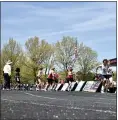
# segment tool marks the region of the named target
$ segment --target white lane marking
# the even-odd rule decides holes
[[[116,107],[116,104],[110,103],[100,102],[96,102],[94,103],[100,104],[104,104],[111,105],[115,105]]]
[[[100,99],[105,99],[109,100],[107,99],[111,100],[115,100],[116,102],[116,99],[112,99],[106,98],[97,98]]]
[[[112,101],[110,100],[116,101],[116,97],[115,99],[111,98],[106,98],[108,97],[104,98],[97,96],[93,96],[95,97],[91,96],[91,97],[85,96],[81,96],[82,100],[84,98],[88,98],[98,100],[108,100]]]
[[[57,98],[47,97],[35,95],[30,93],[24,92],[25,94],[36,97],[41,98],[51,99],[56,100],[69,101],[76,101],[73,99],[74,100],[65,99],[61,99]],[[100,105],[100,103],[104,104],[104,103],[99,101],[94,103],[99,103]],[[48,102],[50,103],[54,102],[52,101],[53,102]],[[107,103],[105,103],[105,104],[106,104]],[[109,105],[109,104],[108,103],[108,105]]]
[[[36,97],[41,98],[51,99],[58,100],[63,100],[67,101],[69,99],[62,99],[50,97],[41,96],[35,95],[30,93],[24,92],[25,94]]]
[[[6,99],[2,99],[0,100],[7,101],[17,103],[23,103],[37,105],[51,107],[55,107],[64,108],[76,110],[86,110],[95,112],[99,112],[104,113],[102,112],[112,114],[116,114],[116,112],[115,111],[105,110],[91,109],[84,108],[76,107],[69,107],[56,105],[46,104],[41,104],[34,102],[29,102],[19,101]]]
[[[58,100],[62,100],[66,101],[70,99],[62,99],[50,97],[41,96],[32,94],[31,93],[23,92],[28,95],[33,96],[40,98],[53,99]],[[116,102],[116,99],[112,99],[102,98],[98,98],[97,100],[101,100],[103,99],[107,100],[105,99],[110,100],[115,100]],[[86,97],[88,98],[96,99],[96,97]],[[81,97],[83,97],[82,95]],[[74,101],[73,99],[72,101]],[[84,96],[84,98],[85,98],[85,97]]]

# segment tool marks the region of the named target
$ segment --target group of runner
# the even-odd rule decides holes
[[[103,64],[98,66],[96,69],[96,73],[98,80],[100,80],[102,83],[101,93],[108,92],[110,88],[114,87],[113,75],[114,75],[110,65],[110,61],[106,59],[104,59],[103,62]],[[48,81],[46,85],[45,90],[48,90],[50,86],[51,89],[53,85],[54,86],[57,85],[59,76],[55,71],[55,68],[52,68],[50,71],[47,79]],[[72,73],[73,69],[71,67],[70,69],[69,67],[68,72],[66,79],[66,82],[70,84],[74,81],[73,75],[73,71]],[[41,78],[43,71],[42,73],[43,68],[41,68],[38,73],[37,78],[38,76],[37,88],[38,86],[37,90],[39,90],[39,89],[38,85],[39,87],[41,83],[41,81],[42,78]],[[97,74],[97,72],[100,67],[101,71],[101,74]]]
[[[96,76],[97,74],[96,78],[100,80],[102,83],[101,93],[107,92],[110,87],[113,87],[113,72],[111,68],[110,63],[107,59],[104,59],[103,62],[103,64],[97,67],[96,70]],[[41,67],[38,72],[37,76],[36,85],[36,90],[44,90],[46,91],[52,89],[52,87],[57,86],[58,83],[60,78],[59,77],[58,73],[56,72],[54,67],[50,70],[47,78],[47,81],[44,85],[43,74],[43,68]],[[9,91],[10,87],[10,82],[11,70],[11,66],[12,62],[10,61],[8,61],[4,67],[3,70],[4,81],[4,85],[3,89],[8,89]],[[66,81],[64,80],[63,80],[60,81],[63,85],[64,81],[70,85],[74,80],[73,75],[73,69],[70,67],[67,71]],[[16,69],[15,79],[19,89],[20,89],[20,70],[21,69],[17,68]],[[97,72],[100,67],[102,73],[98,75]]]
[[[45,87],[44,89],[42,84],[43,78],[43,68],[40,68],[37,75],[36,88],[36,90],[38,90],[42,89],[46,91],[47,90],[53,89],[51,88],[57,86],[58,83],[60,82],[62,85],[64,82],[64,80],[60,80],[59,82],[59,76],[57,72],[55,72],[55,68],[53,67],[50,71],[48,75],[46,85],[45,83]],[[69,68],[68,71],[66,79],[67,83],[72,83],[74,81],[73,76],[73,71],[72,73],[73,69],[71,68]]]

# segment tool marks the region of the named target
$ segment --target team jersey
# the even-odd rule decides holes
[[[52,71],[51,69],[48,76],[49,79],[53,79],[54,73],[53,69]]]
[[[68,72],[68,76],[66,77],[70,78],[73,78],[73,73],[72,72]]]

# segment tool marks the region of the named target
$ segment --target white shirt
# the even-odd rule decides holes
[[[101,69],[102,76],[103,75],[107,75],[108,74],[109,66],[107,65],[108,66],[104,66],[103,64],[99,66]]]
[[[11,75],[11,66],[7,64],[6,64],[3,69],[4,73],[9,73],[7,74]]]

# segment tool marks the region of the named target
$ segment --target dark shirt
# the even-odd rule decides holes
[[[20,73],[18,72],[16,72],[15,76],[15,80],[18,81],[20,81]]]

